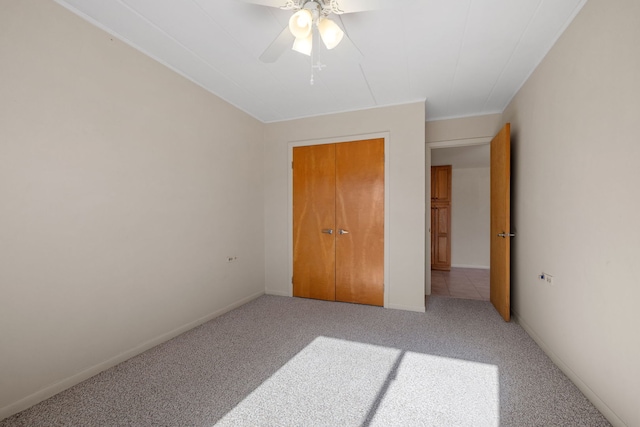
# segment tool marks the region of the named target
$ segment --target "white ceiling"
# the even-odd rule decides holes
[[[262,63],[258,58],[285,26],[292,12],[230,0],[56,0],[61,4],[263,122],[269,122],[384,106],[426,101],[426,119],[431,120],[502,112],[510,100],[587,0],[385,0],[390,7],[383,10],[345,14],[340,17],[353,44],[344,41],[333,50],[317,49],[320,61],[328,66],[315,74],[315,85],[310,85],[311,59],[289,49],[273,64]],[[365,3],[371,0],[340,0],[345,9],[351,1]]]

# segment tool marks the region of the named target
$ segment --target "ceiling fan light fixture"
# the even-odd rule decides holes
[[[290,17],[289,22],[289,29],[296,39],[301,38],[305,38],[311,34],[312,29],[313,19],[312,15],[310,11],[305,9],[301,9]]]
[[[344,33],[340,27],[333,21],[327,18],[322,18],[318,23],[318,29],[323,42],[328,50],[332,49],[338,45],[341,41],[344,35]]]
[[[310,31],[307,37],[301,38],[296,38],[292,48],[293,50],[311,57],[311,53],[313,44],[312,34]]]

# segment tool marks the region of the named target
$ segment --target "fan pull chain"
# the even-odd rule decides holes
[[[322,69],[326,68],[326,64],[322,64],[319,59],[319,53],[317,47],[316,49],[317,43],[315,46],[314,44],[311,54],[311,72],[310,85],[314,85],[314,70],[322,71]],[[314,55],[316,60],[316,64],[314,66]]]
[[[326,64],[323,64],[318,60],[315,66],[312,63],[312,72],[311,81],[311,85],[313,85],[313,77],[314,75],[313,70],[316,69],[319,71],[322,71],[326,66]]]
[[[316,37],[312,37],[312,49],[310,57],[311,61],[311,70],[310,85],[313,86],[314,84],[314,56],[317,56],[317,50],[316,45],[317,47],[317,42]]]

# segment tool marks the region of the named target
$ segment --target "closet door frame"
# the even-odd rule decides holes
[[[385,154],[384,165],[384,274],[384,300],[383,307],[387,308],[389,300],[389,290],[392,285],[389,280],[389,246],[390,210],[389,206],[390,196],[389,162],[390,142],[390,132],[379,132],[373,133],[344,136],[337,136],[328,138],[293,141],[288,142],[288,206],[287,210],[288,216],[287,221],[288,243],[288,266],[290,282],[288,289],[288,295],[293,297],[293,284],[291,280],[293,276],[293,171],[291,166],[293,159],[293,148],[303,146],[332,144],[374,139],[384,139],[384,150]]]

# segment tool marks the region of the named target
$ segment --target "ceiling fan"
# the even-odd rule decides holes
[[[390,6],[392,0],[240,0],[247,3],[295,11],[290,18],[289,23],[276,38],[266,49],[259,58],[262,62],[269,63],[275,62],[288,47],[307,56],[311,56],[313,45],[314,27],[327,49],[333,49],[345,38],[350,41],[343,29],[344,27],[340,15],[347,13],[352,13],[379,9]],[[342,27],[330,18],[331,14],[336,15]]]

